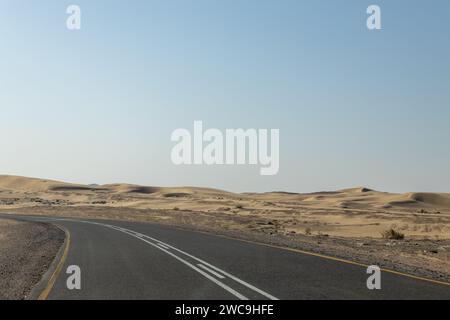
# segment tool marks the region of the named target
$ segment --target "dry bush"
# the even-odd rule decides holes
[[[402,240],[406,237],[405,236],[404,234],[400,232],[395,230],[396,229],[391,228],[391,229],[386,230],[381,233],[382,237],[386,239]]]

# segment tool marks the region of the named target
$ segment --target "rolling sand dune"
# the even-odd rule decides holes
[[[400,196],[400,200],[392,201],[388,204],[395,205],[402,205],[402,203],[407,205],[424,206],[440,208],[450,208],[450,194],[436,193],[410,193]]]
[[[0,175],[0,188],[4,191],[8,190],[21,192],[26,193],[38,192],[59,191],[66,191],[89,190],[93,189],[87,186],[74,184],[64,183],[56,181],[39,179],[35,178],[29,178],[14,176]]]
[[[98,190],[100,188],[111,192],[118,193],[130,193],[147,194],[151,194],[159,191],[160,189],[161,188],[151,187],[147,187],[135,185],[125,184],[113,184],[109,185],[105,185],[97,187]]]
[[[277,221],[278,227],[291,232],[304,233],[307,228],[309,233],[325,233],[331,235],[346,237],[360,236],[379,237],[382,231],[393,226],[403,230],[409,237],[417,237],[450,239],[450,226],[447,222],[450,217],[450,193],[417,193],[395,194],[376,191],[362,187],[305,194],[282,192],[256,193],[244,193],[240,194],[209,188],[185,187],[159,187],[125,184],[91,185],[70,184],[56,181],[12,176],[0,176],[0,208],[6,209],[49,206],[56,208],[72,207],[125,208],[144,210],[178,210],[223,214],[228,216],[245,217],[255,219],[271,219]]]

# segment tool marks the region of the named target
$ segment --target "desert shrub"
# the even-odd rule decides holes
[[[391,229],[386,230],[381,233],[382,237],[386,239],[401,240],[402,240],[406,237],[405,236],[404,234],[400,232],[395,230],[396,229],[391,228]]]

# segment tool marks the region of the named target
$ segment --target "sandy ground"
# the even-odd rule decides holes
[[[13,300],[26,299],[30,293],[32,288],[38,283],[54,259],[60,247],[64,241],[64,233],[59,229],[49,224],[37,223],[21,222],[10,220],[0,219],[0,300]]]
[[[214,189],[189,187],[167,188],[124,184],[98,185],[77,185],[47,180],[8,176],[0,176],[0,212],[42,214],[150,221],[212,232],[334,255],[372,264],[377,264],[435,278],[450,280],[450,193],[417,193],[395,194],[370,190],[362,187],[343,190],[303,194],[280,192],[238,194]],[[384,239],[381,234],[390,228],[404,235],[404,239]]]

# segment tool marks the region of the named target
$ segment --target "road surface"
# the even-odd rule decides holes
[[[450,286],[386,272],[381,273],[381,290],[368,290],[366,283],[368,276],[365,267],[325,258],[228,238],[148,223],[33,216],[0,215],[24,220],[53,222],[70,232],[70,242],[60,260],[61,271],[55,278],[54,285],[47,284],[45,298],[54,299],[251,299],[450,299]],[[81,271],[81,290],[68,290],[66,283],[68,276],[66,269],[72,265],[79,266]]]

